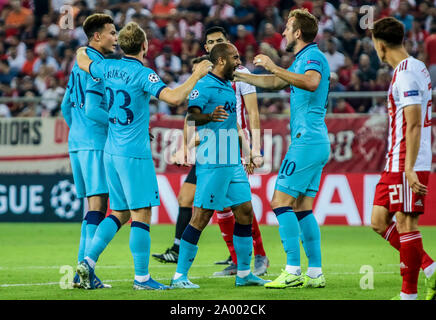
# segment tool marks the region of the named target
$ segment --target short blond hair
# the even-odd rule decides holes
[[[143,29],[135,22],[130,22],[122,28],[119,33],[118,42],[121,48],[125,54],[136,55],[141,51],[141,47],[143,43],[144,43],[146,39],[146,35]]]
[[[296,9],[291,11],[290,12],[288,18],[295,18],[293,25],[293,31],[300,30],[302,35],[302,40],[307,43],[312,42],[315,38],[318,32],[318,22],[317,18],[313,15],[306,9]]]

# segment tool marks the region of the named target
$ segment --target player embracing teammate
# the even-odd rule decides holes
[[[140,290],[163,290],[169,287],[152,280],[149,272],[151,207],[160,205],[159,192],[150,145],[149,130],[149,102],[151,95],[170,104],[182,104],[198,80],[207,73],[211,64],[208,60],[201,62],[194,73],[181,85],[173,89],[167,87],[153,70],[144,66],[143,61],[148,49],[148,44],[145,32],[136,23],[130,22],[119,32],[119,44],[125,55],[121,60],[110,59],[98,61],[90,58],[83,47],[78,50],[77,63],[80,68],[90,74],[95,80],[104,82],[109,124],[108,135],[104,149],[104,165],[108,183],[110,206],[113,212],[99,224],[87,255],[79,264],[77,269],[80,279],[81,286],[87,289],[94,289],[95,268],[98,258],[123,224],[132,219],[129,245],[134,261],[135,276],[133,288]]]

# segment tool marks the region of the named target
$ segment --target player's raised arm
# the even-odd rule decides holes
[[[290,85],[278,77],[274,75],[257,75],[238,72],[234,72],[234,81],[238,81],[245,82],[260,88],[274,90],[280,90]]]
[[[76,55],[77,63],[80,69],[81,69],[87,72],[88,73],[90,73],[90,64],[93,62],[89,57],[86,52],[86,47],[81,47],[77,50]]]
[[[321,74],[315,70],[309,70],[302,74],[291,72],[278,66],[266,55],[257,55],[254,59],[253,63],[257,66],[261,66],[273,74],[271,75],[245,75],[240,73],[236,73],[235,81],[243,81],[263,88],[276,90],[285,88],[287,86],[291,85],[301,89],[313,92],[317,89],[321,79]]]
[[[302,74],[298,74],[287,70],[277,66],[270,71],[275,75],[290,85],[294,86],[301,89],[313,92],[317,89],[319,84],[321,80],[321,74],[314,70],[309,70]]]
[[[210,71],[212,67],[212,63],[207,60],[203,60],[205,61],[200,62],[191,76],[181,85],[173,89],[167,87],[163,89],[159,96],[159,99],[167,103],[174,105],[179,105],[183,103],[189,94],[193,89],[197,82],[199,80],[203,77]]]

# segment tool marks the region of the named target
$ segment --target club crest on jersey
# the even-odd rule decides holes
[[[155,73],[151,73],[153,74],[149,74],[148,79],[150,82],[155,83],[159,82],[160,81],[160,77]]]
[[[196,99],[199,95],[199,91],[196,89],[192,91],[190,95],[190,99],[192,100]]]

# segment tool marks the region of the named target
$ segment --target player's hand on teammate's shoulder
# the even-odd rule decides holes
[[[83,47],[78,48],[76,52],[76,55],[78,55],[82,53],[86,53],[86,49],[87,47],[85,46],[81,46]]]
[[[210,121],[217,122],[224,122],[228,117],[228,113],[225,111],[224,106],[217,106],[213,112],[209,114],[210,116]]]
[[[194,75],[198,76],[200,78],[204,77],[208,72],[212,70],[213,64],[208,60],[204,60],[197,65],[193,74]]]
[[[415,171],[405,171],[406,177],[411,188],[413,192],[417,194],[418,195],[423,195],[427,194],[428,191],[427,186],[426,186],[421,183],[420,182],[417,175]]]
[[[256,66],[260,66],[267,70],[271,72],[276,65],[275,64],[271,59],[271,58],[265,55],[261,54],[254,56],[253,64]]]

